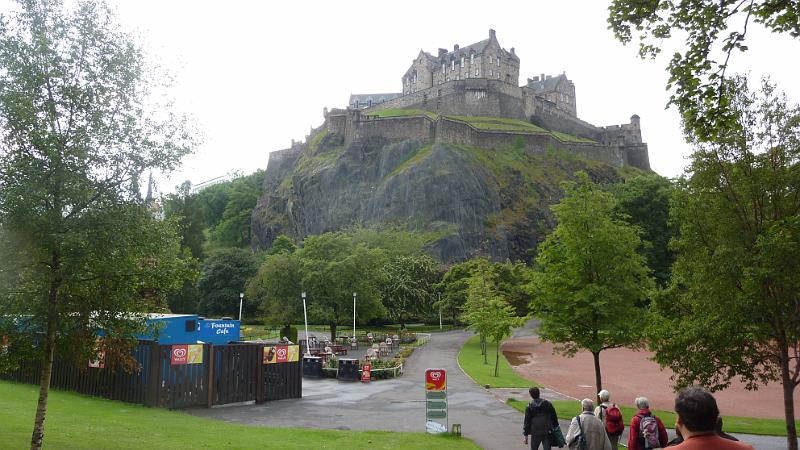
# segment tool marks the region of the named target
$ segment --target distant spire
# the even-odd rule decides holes
[[[153,192],[154,182],[153,178],[152,171],[150,171],[149,175],[147,191],[145,199],[144,198],[145,203],[149,203],[153,201]]]

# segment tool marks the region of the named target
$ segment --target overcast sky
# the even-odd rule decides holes
[[[139,36],[153,58],[175,75],[174,95],[181,109],[194,115],[205,141],[195,154],[186,158],[180,172],[159,179],[159,191],[170,192],[185,179],[194,184],[238,170],[246,174],[267,166],[268,152],[289,147],[291,140],[303,140],[312,126],[321,125],[323,107],[345,107],[350,93],[400,92],[401,77],[421,48],[435,55],[437,48],[468,45],[487,38],[490,27],[496,30],[500,45],[507,49],[514,47],[521,61],[520,82],[533,75],[566,73],[576,86],[578,116],[597,126],[626,123],[634,112],[641,117],[643,140],[649,144],[651,167],[660,174],[674,177],[682,172],[690,149],[682,139],[677,111],[665,108],[669,94],[665,91],[667,55],[653,62],[638,59],[636,46],[623,47],[613,36],[606,23],[608,0],[586,0],[450,2],[417,1],[311,2],[216,2],[172,0],[114,0],[120,21]],[[797,80],[800,40],[769,34],[751,24],[748,34],[749,52],[735,55],[734,68],[758,76],[768,74],[795,100],[800,98]]]

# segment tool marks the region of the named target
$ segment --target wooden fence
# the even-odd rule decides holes
[[[202,344],[202,358],[195,356],[195,361],[175,363],[173,356],[174,346],[142,341],[136,348],[133,355],[137,362],[137,370],[130,372],[85,366],[78,367],[71,363],[55,359],[50,387],[78,392],[83,394],[151,406],[171,408],[218,405],[251,401],[260,402],[302,397],[302,361],[264,364],[264,344],[238,343],[221,346]],[[0,374],[0,378],[37,385],[41,375],[41,361],[21,365],[15,372]]]

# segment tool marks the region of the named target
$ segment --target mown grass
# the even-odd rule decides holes
[[[484,364],[484,357],[481,353],[480,348],[480,338],[476,335],[467,340],[458,355],[458,363],[464,372],[480,385],[489,385],[493,388],[527,388],[533,386],[539,386],[534,382],[526,379],[516,374],[513,370],[505,357],[501,352],[500,357],[499,374],[496,378],[494,375],[495,361],[495,346],[492,342],[488,344],[488,352],[487,359],[490,364]]]
[[[415,116],[425,116],[433,120],[438,120],[439,116],[437,113],[420,109],[385,109],[367,113],[365,115],[385,118]]]
[[[533,133],[547,133],[549,131],[535,125],[524,121],[513,119],[495,117],[465,116],[454,115],[445,117],[467,123],[480,130],[501,131],[513,131]]]
[[[191,416],[184,413],[82,396],[74,393],[51,390],[45,424],[45,447],[60,449],[108,449],[179,448],[183,449],[204,448],[248,449],[256,448],[296,449],[323,448],[388,449],[398,448],[411,449],[473,449],[480,448],[467,439],[445,435],[429,435],[424,433],[364,432],[291,428],[276,428],[241,425]],[[0,448],[25,448],[29,446],[38,392],[35,386],[2,381],[0,388]]]
[[[724,430],[730,433],[739,433],[759,435],[786,436],[785,421],[778,419],[770,419],[729,416],[723,416]],[[552,402],[560,419],[570,420],[580,412],[580,401],[562,401],[554,400]],[[666,427],[670,428],[674,427],[676,416],[674,412],[663,410],[653,410],[654,414],[660,418]],[[627,425],[638,410],[633,407],[618,404]],[[508,398],[507,404],[523,413],[528,402]],[[796,423],[800,428],[800,420]]]
[[[392,171],[384,178],[390,178],[398,174],[415,165],[429,154],[434,145],[426,145],[419,148],[411,154]]]
[[[579,137],[572,135],[556,131],[551,131],[551,134],[563,142],[591,143],[597,144],[597,142],[591,139]]]

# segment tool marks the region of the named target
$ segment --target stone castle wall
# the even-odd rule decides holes
[[[464,122],[444,117],[434,120],[424,115],[384,118],[372,116],[362,116],[359,111],[348,111],[344,134],[346,144],[378,136],[395,141],[410,139],[416,139],[425,143],[444,142],[474,146],[487,149],[501,149],[521,143],[526,152],[542,154],[551,149],[568,152],[587,159],[600,161],[619,167],[627,165],[649,170],[649,162],[646,144],[621,146],[598,143],[564,142],[547,133],[526,133],[479,130]],[[339,126],[340,116],[330,113],[326,121],[329,132],[341,133]]]
[[[520,87],[499,80],[475,79],[452,81],[393,99],[363,110],[364,114],[385,109],[423,109],[434,112],[455,115],[505,117],[526,120],[524,101]]]

